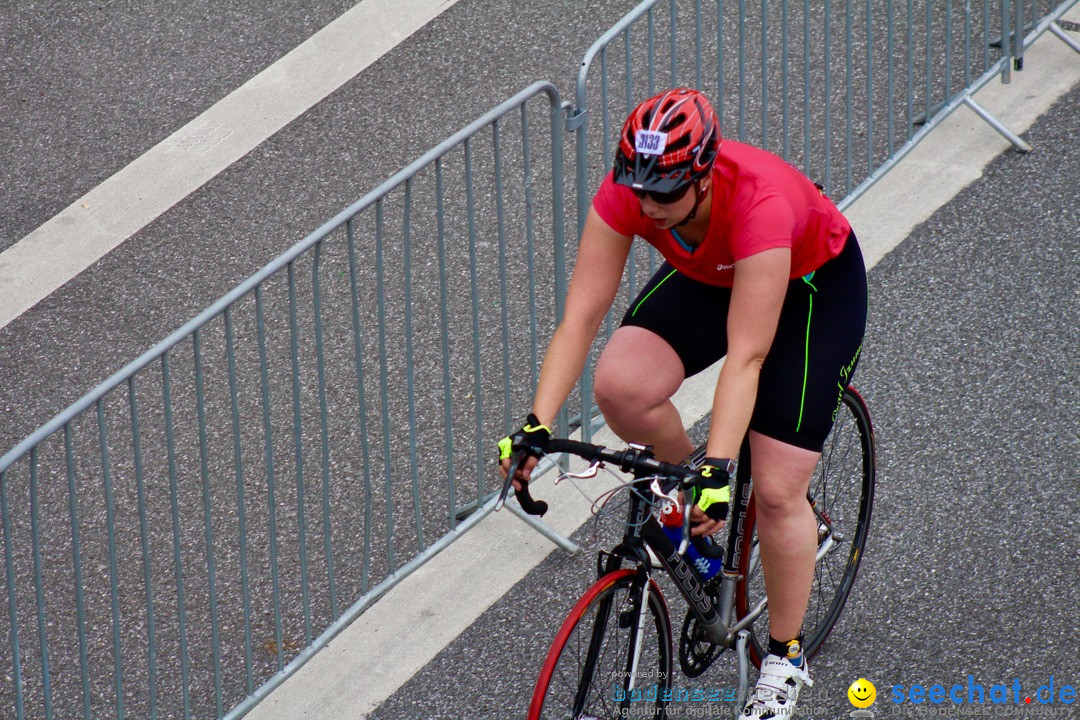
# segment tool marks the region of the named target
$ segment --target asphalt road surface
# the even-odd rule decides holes
[[[884,686],[963,682],[969,672],[985,686],[1020,679],[1026,691],[1048,682],[1079,684],[1061,640],[1077,634],[1076,522],[1070,499],[1077,475],[1077,242],[1080,238],[1075,171],[1080,98],[1074,89],[1028,135],[1040,151],[1027,157],[1006,152],[981,180],[936,214],[871,273],[871,323],[857,380],[877,421],[881,479],[870,548],[845,617],[814,667],[818,696],[832,714],[840,690],[862,675]],[[0,447],[8,447],[423,151],[534,79],[552,79],[569,98],[571,73],[590,42],[634,5],[626,1],[517,4],[508,0],[462,0],[340,89],[0,331]],[[309,2],[254,9],[244,4],[36,3],[0,9],[5,90],[0,122],[0,249],[7,248],[350,7],[348,2]],[[553,629],[591,572],[592,559],[555,555],[375,713],[384,718],[499,718],[520,715]],[[62,534],[66,503],[61,484],[51,497]],[[720,670],[702,680],[713,687],[732,683]],[[160,553],[168,560],[168,527],[162,526]],[[113,638],[101,631],[99,652],[108,653]],[[204,610],[210,599],[193,591],[192,603]],[[99,555],[92,566],[107,577],[107,561]],[[198,487],[191,487],[192,512],[199,515]],[[234,629],[238,608],[223,610]],[[184,553],[200,552],[194,539]]]

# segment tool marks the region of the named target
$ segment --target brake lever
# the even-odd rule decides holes
[[[548,506],[547,502],[534,500],[531,496],[527,483],[523,483],[520,489],[514,492],[522,509],[528,514],[536,516],[542,516],[547,512]],[[499,497],[493,510],[499,511],[505,504],[514,475],[524,461],[527,455],[523,453],[515,453],[506,477]]]
[[[585,470],[580,473],[572,473],[568,471],[561,472],[555,480],[553,484],[557,484],[566,479],[590,479],[596,476],[599,469],[602,465],[601,461],[596,460]]]
[[[660,483],[660,477],[655,477],[650,485],[650,490],[655,496],[668,501],[678,507],[678,499],[675,493],[675,487],[673,487],[670,495],[664,492]]]
[[[522,463],[524,453],[514,453],[511,464],[506,476],[498,499],[493,510],[497,512],[503,507],[507,498],[512,481],[514,475]]]
[[[688,505],[684,504],[683,509],[683,535],[682,540],[678,549],[678,554],[683,555],[686,551],[691,539],[691,509]]]

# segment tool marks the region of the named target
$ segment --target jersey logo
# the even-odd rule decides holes
[[[733,264],[729,265],[723,264],[722,263],[717,265],[716,269],[718,271],[733,270],[735,266]]]
[[[709,562],[706,558],[702,557],[698,557],[695,561],[695,565],[700,573],[703,574],[707,573],[709,569]]]

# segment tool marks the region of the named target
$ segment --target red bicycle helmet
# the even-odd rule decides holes
[[[677,88],[656,95],[637,106],[624,123],[614,169],[614,182],[640,190],[661,193],[673,193],[708,176],[721,142],[719,124],[710,103],[701,92],[688,88]]]

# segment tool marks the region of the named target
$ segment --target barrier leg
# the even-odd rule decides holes
[[[558,546],[571,553],[577,553],[581,548],[567,538],[558,533],[545,523],[534,516],[525,513],[516,502],[508,502],[503,506],[508,509],[546,538]]]
[[[1049,27],[1050,31],[1075,51],[1080,54],[1080,42],[1077,42],[1074,38],[1067,34],[1063,28],[1056,22],[1052,22]]]
[[[1008,129],[999,121],[977,103],[969,96],[964,98],[963,103],[971,109],[1000,134],[1012,143],[1017,150],[1025,153],[1030,152],[1034,149],[1021,138]]]

